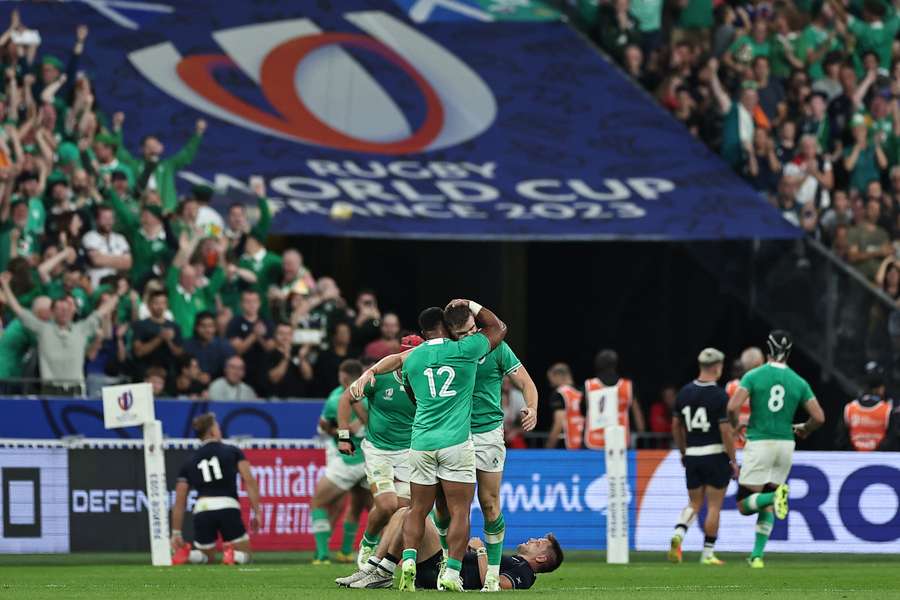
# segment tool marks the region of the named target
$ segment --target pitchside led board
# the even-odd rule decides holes
[[[144,453],[149,524],[152,565],[157,566],[172,566],[169,546],[168,506],[166,500],[166,482],[162,427],[161,421],[155,419],[152,385],[146,383],[104,387],[102,391],[105,427],[109,429],[141,425],[143,429]]]

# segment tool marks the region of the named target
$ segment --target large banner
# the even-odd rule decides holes
[[[831,552],[900,553],[900,453],[796,452],[788,482],[790,489],[790,511],[786,520],[776,522],[767,547],[768,552]],[[641,550],[666,550],[681,509],[688,503],[683,469],[677,452],[647,451],[638,453],[637,462],[638,484],[636,549]],[[740,516],[736,506],[737,482],[732,482],[728,489],[721,517],[717,550],[750,552],[754,540],[755,516]],[[703,541],[702,514],[686,536],[684,544],[687,550],[701,550]]]
[[[267,439],[281,438],[298,439],[310,439],[316,437],[316,427],[324,403],[320,401],[224,402],[173,400],[157,399],[155,403],[156,418],[162,421],[164,435],[173,438],[194,438],[191,423],[196,416],[212,410],[216,415],[225,437],[243,436]],[[109,430],[104,427],[102,402],[98,400],[31,398],[0,398],[4,416],[0,421],[0,438],[58,439],[64,436],[80,435],[91,438],[123,438],[142,439],[140,427]]]
[[[45,47],[66,59],[76,23],[89,23],[91,33],[81,68],[92,78],[96,99],[106,113],[125,111],[124,145],[136,155],[143,135],[160,135],[169,156],[186,142],[200,116],[211,122],[196,157],[179,174],[180,189],[205,182],[216,187],[218,208],[249,199],[249,178],[256,174],[266,179],[277,215],[272,231],[281,234],[469,239],[670,239],[793,238],[801,234],[710,151],[563,21],[525,22],[529,19],[556,19],[556,14],[531,1],[356,0],[284,3],[255,0],[229,3],[227,11],[215,0],[125,6],[91,3],[39,3],[19,6],[26,24],[40,31]]]
[[[533,537],[541,537],[550,532],[555,534],[565,549],[605,549],[608,494],[604,453],[596,451],[575,452],[564,450],[508,450],[500,499],[506,525],[505,547],[511,549]],[[473,503],[472,520],[472,535],[482,537],[483,518],[476,498]],[[630,499],[635,488],[636,477],[634,453],[630,451],[628,459],[628,493]],[[630,502],[629,519],[629,538],[634,540],[635,505]]]

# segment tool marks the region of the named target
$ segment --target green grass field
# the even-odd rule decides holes
[[[514,594],[541,594],[547,598],[562,598],[566,600],[631,598],[652,599],[707,599],[768,598],[789,600],[795,598],[862,598],[873,599],[900,598],[900,564],[893,556],[823,555],[797,555],[769,554],[764,570],[750,570],[739,555],[721,555],[729,564],[723,567],[702,567],[694,562],[698,555],[686,553],[684,565],[668,565],[663,554],[632,553],[632,565],[608,567],[599,553],[571,552],[558,572],[539,576],[534,589]],[[384,598],[399,596],[399,592],[384,590],[359,590],[337,589],[332,580],[349,572],[348,565],[310,566],[308,554],[267,553],[258,555],[256,562],[245,567],[189,566],[174,568],[149,567],[149,555],[136,554],[16,555],[0,556],[0,597],[4,599],[139,599],[228,600],[233,598],[330,600],[361,596]]]

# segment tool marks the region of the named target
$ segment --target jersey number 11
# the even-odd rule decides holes
[[[211,458],[202,460],[198,463],[197,468],[201,471],[204,482],[208,483],[214,480],[221,480],[223,477],[219,459],[215,456]]]

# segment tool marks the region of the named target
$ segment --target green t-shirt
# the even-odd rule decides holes
[[[410,400],[402,384],[399,372],[395,371],[387,374],[376,375],[374,383],[366,386],[363,392],[368,401],[367,440],[376,448],[387,451],[404,450],[410,448],[412,426],[416,411],[416,407]]]
[[[193,337],[193,329],[197,314],[204,311],[216,312],[214,293],[209,293],[209,288],[197,288],[191,295],[178,284],[181,270],[173,265],[169,269],[166,274],[166,287],[173,318],[180,328],[182,337],[186,339]]]
[[[700,29],[704,29],[712,27],[713,23],[713,0],[688,0],[687,4],[682,10],[679,16],[679,26],[683,28]]]
[[[638,21],[641,32],[653,32],[661,29],[662,17],[663,0],[631,0],[629,10],[632,16]]]
[[[281,279],[282,267],[282,260],[277,254],[268,251],[267,250],[260,260],[246,254],[239,260],[238,266],[252,271],[257,275],[257,281],[253,288],[259,292],[262,303],[261,311],[266,315],[269,315],[268,302],[268,290],[271,285],[278,285]]]
[[[329,395],[326,401],[321,414],[321,418],[337,424],[337,417],[339,401],[340,397],[344,390],[343,386],[338,386]],[[362,437],[352,436],[351,438],[354,444],[355,450],[353,455],[338,454],[347,465],[355,465],[364,462],[364,456],[361,447]],[[357,420],[355,413],[351,411],[351,423]],[[337,442],[336,436],[333,440]]]
[[[490,352],[490,343],[485,335],[478,333],[456,341],[444,338],[431,339],[416,348],[405,360],[403,370],[403,381],[409,384],[415,395],[417,406],[411,437],[411,449],[428,451],[446,448],[465,442],[469,438],[471,430],[472,398],[475,383],[478,361]]]
[[[792,426],[795,413],[798,407],[815,397],[808,383],[788,366],[780,363],[767,363],[745,374],[739,384],[750,393],[751,413],[747,431],[747,440],[794,440],[794,435]]]
[[[30,347],[36,345],[36,336],[23,326],[19,319],[14,319],[5,327],[0,335],[0,379],[22,376],[22,359]]]
[[[502,426],[504,415],[501,403],[501,389],[504,376],[515,371],[520,367],[521,363],[512,350],[504,341],[478,362],[477,371],[473,396],[472,419],[471,432],[476,433],[482,433],[490,431]]]
[[[755,57],[760,56],[770,57],[772,53],[772,44],[769,38],[762,42],[757,42],[751,35],[743,35],[733,42],[729,50],[733,55],[735,60],[741,63],[750,64]]]
[[[864,149],[859,152],[858,158],[850,175],[850,187],[858,190],[863,193],[868,183],[873,180],[880,180],[880,171],[877,164],[877,160],[874,145],[870,142]],[[844,149],[843,156],[847,158],[853,151],[853,147],[849,146]]]
[[[808,24],[801,33],[796,42],[796,51],[797,57],[805,62],[807,61],[807,54],[811,51],[815,52],[818,49],[828,40],[830,34],[829,30],[819,28],[814,24]],[[809,75],[814,82],[825,77],[822,64],[824,59],[824,53],[818,60],[807,64],[807,68]],[[843,50],[843,45],[839,37],[833,36],[828,46],[828,51]]]
[[[37,234],[43,234],[46,220],[46,210],[43,202],[40,197],[32,197],[27,200],[28,208],[28,217],[25,228],[26,232]]]
[[[892,44],[900,26],[900,19],[897,15],[893,15],[883,21],[878,21],[870,23],[856,18],[850,15],[847,22],[849,31],[856,37],[857,42],[855,57],[858,61],[866,51],[873,51],[878,55],[880,67],[890,71],[891,66]]]

